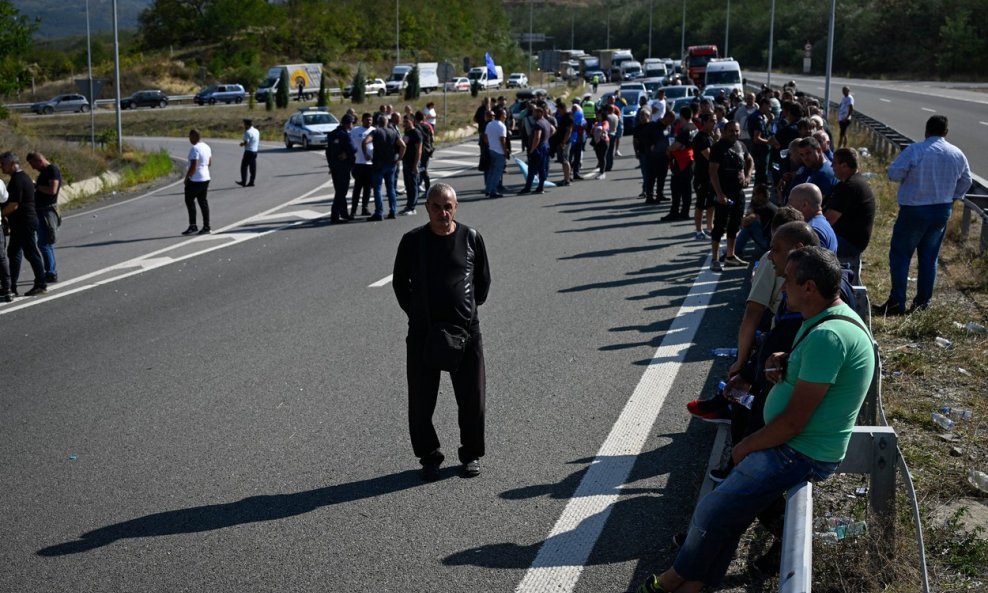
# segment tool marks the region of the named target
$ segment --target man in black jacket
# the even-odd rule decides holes
[[[47,284],[42,256],[37,244],[38,222],[35,204],[35,189],[33,181],[21,168],[17,156],[9,151],[0,155],[0,170],[11,177],[8,186],[9,198],[0,211],[9,220],[10,232],[8,248],[10,275],[10,294],[17,296],[16,286],[23,254],[30,264],[35,276],[34,285],[25,295],[32,296],[46,293]]]
[[[429,346],[439,326],[457,328],[468,336],[461,361],[449,372],[457,403],[461,445],[458,454],[464,477],[474,477],[480,474],[479,460],[485,453],[484,425],[486,381],[484,355],[477,308],[486,301],[490,284],[490,273],[484,241],[477,231],[454,221],[458,206],[455,190],[445,183],[435,183],[430,187],[426,201],[429,223],[404,235],[399,245],[394,266],[393,287],[398,303],[408,316],[409,329],[406,341],[410,436],[414,454],[421,460],[423,480],[433,481],[439,478],[439,468],[444,458],[432,420],[437,398],[441,371],[436,360],[431,359]]]
[[[352,218],[347,214],[347,195],[349,188],[350,177],[356,158],[356,149],[352,142],[350,134],[354,121],[353,116],[344,115],[338,127],[327,136],[327,145],[325,153],[335,191],[335,195],[331,210],[331,224],[346,223]]]

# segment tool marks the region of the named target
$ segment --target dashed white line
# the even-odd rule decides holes
[[[880,98],[879,99],[881,102],[890,103],[892,102],[888,99],[884,98]]]
[[[923,107],[921,109],[928,112],[935,113],[936,111],[937,110],[929,108]]]
[[[516,593],[567,593],[573,590],[631,471],[649,436],[653,426],[693,341],[718,281],[718,276],[709,271],[710,261],[708,257],[704,266],[614,426],[555,525],[542,545],[530,568],[516,589]]]
[[[982,121],[978,122],[982,125],[984,125],[988,126],[988,122]]]
[[[369,285],[368,288],[376,288],[385,286],[393,281],[393,274],[390,274],[384,278]]]

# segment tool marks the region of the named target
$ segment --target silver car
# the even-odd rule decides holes
[[[284,142],[287,148],[291,148],[297,143],[305,149],[315,145],[327,145],[327,135],[339,126],[338,120],[329,112],[315,108],[302,109],[290,117],[284,126]]]
[[[37,114],[51,114],[57,112],[80,112],[84,113],[90,111],[90,106],[88,101],[85,96],[77,94],[64,94],[56,96],[48,101],[36,103],[32,105],[31,110]]]

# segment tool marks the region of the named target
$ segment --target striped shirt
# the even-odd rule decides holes
[[[919,206],[951,203],[954,199],[961,199],[972,185],[972,174],[966,157],[959,149],[949,143],[941,136],[931,136],[922,142],[912,144],[905,148],[890,166],[888,173],[889,180],[900,182],[897,198],[899,205],[910,206]]]

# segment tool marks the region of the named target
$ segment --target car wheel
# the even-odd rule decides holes
[[[242,103],[243,99],[242,97],[238,97],[235,99],[235,103],[238,104]]]
[[[163,99],[159,101],[158,105],[159,107],[164,108],[166,107],[168,103],[166,100]]]
[[[385,95],[385,90],[382,89],[378,91],[377,94],[380,97],[384,97]]]
[[[86,113],[89,112],[90,108],[88,105],[85,105],[81,106],[80,110],[82,113]]]
[[[302,145],[303,149],[308,150],[310,147],[309,140],[307,136],[303,136],[302,139]]]
[[[293,148],[293,144],[289,138],[288,133],[284,134],[284,141],[286,148],[290,149]]]
[[[53,113],[54,111],[53,107],[49,106],[47,106],[41,111],[45,114],[49,115]]]
[[[216,104],[216,100],[215,98],[211,98],[208,100],[208,104],[210,105],[214,105]]]

